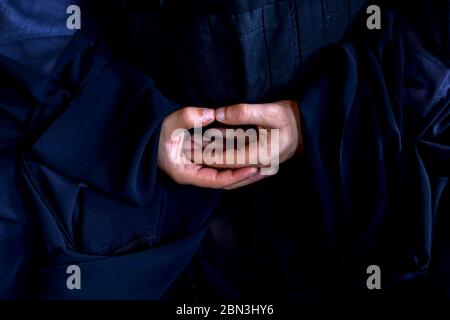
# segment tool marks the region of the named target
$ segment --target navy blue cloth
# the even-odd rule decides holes
[[[399,286],[414,288],[407,294],[441,294],[448,297],[448,277],[435,269],[448,267],[447,237],[441,228],[448,223],[450,158],[448,122],[450,114],[450,65],[443,59],[438,59],[432,48],[427,49],[414,26],[402,16],[388,13],[382,31],[327,52],[320,59],[317,75],[302,97],[301,113],[306,156],[314,190],[315,212],[320,212],[320,218],[329,249],[336,257],[333,264],[357,284],[364,290],[364,267],[373,263],[381,266],[384,288],[389,289]]]
[[[122,60],[113,58],[110,50],[101,39],[95,25],[89,25],[73,37],[60,55],[50,75],[3,56],[0,57],[2,175],[1,186],[1,204],[0,298],[33,297],[63,299],[76,298],[157,299],[181,272],[199,246],[208,216],[217,200],[207,190],[200,193],[207,198],[197,199],[199,192],[188,187],[181,189],[157,171],[157,151],[160,126],[164,118],[180,106],[163,97],[151,80],[143,72]],[[84,291],[70,291],[66,286],[66,267],[72,264],[78,264],[83,272]],[[188,210],[186,204],[201,201],[205,203]],[[176,223],[171,222],[171,214],[176,215]]]
[[[69,30],[66,25],[67,16],[66,12],[69,5],[78,5],[79,1],[58,1],[46,0],[32,3],[22,0],[5,0],[0,5],[0,54],[47,74],[51,72],[59,54],[75,32],[77,30]]]
[[[447,273],[450,261],[449,214],[449,87],[448,17],[449,1],[428,1],[422,5],[428,10],[384,12],[383,30],[353,35],[341,44],[317,53],[318,49],[342,40],[362,7],[362,1],[252,1],[250,6],[227,0],[230,6],[207,5],[208,1],[199,2],[190,12],[179,6],[156,6],[140,11],[131,7],[118,9],[119,19],[105,20],[102,30],[88,20],[63,48],[53,51],[54,62],[49,72],[28,64],[14,55],[0,55],[0,298],[36,297],[46,299],[142,299],[212,297],[241,298],[267,297],[305,299],[337,294],[367,294],[365,269],[372,263],[382,266],[383,288],[395,292],[449,296],[450,278]],[[278,175],[253,186],[228,193],[177,185],[156,168],[160,124],[167,115],[185,105],[216,106],[239,102],[263,102],[290,98],[299,100],[306,153],[283,164]],[[82,290],[68,290],[66,268],[75,263],[82,271]],[[87,3],[83,15],[92,8]],[[439,12],[439,19],[428,13]],[[199,292],[191,292],[193,283]]]

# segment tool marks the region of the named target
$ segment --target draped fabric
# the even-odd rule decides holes
[[[3,55],[28,66],[43,73],[49,74],[54,65],[59,54],[75,31],[67,29],[66,22],[67,17],[64,14],[69,6],[78,4],[78,1],[51,1],[47,0],[36,2],[30,5],[29,1],[19,0],[12,1],[6,0],[0,4],[0,15],[2,19],[0,21],[0,53]]]
[[[387,287],[418,282],[428,278],[436,266],[443,267],[447,262],[446,246],[440,241],[446,238],[445,229],[449,212],[449,188],[448,184],[450,158],[448,122],[450,114],[450,67],[424,46],[413,26],[401,16],[390,14],[386,16],[384,30],[368,40],[363,39],[342,45],[321,57],[321,70],[306,90],[301,102],[301,110],[308,168],[311,172],[317,210],[320,214],[326,236],[339,260],[338,264],[350,274],[356,274],[377,261],[384,273]],[[442,289],[441,294],[448,294],[447,283],[427,282],[424,289]],[[441,281],[449,277],[440,273]],[[363,284],[363,275],[359,282]]]
[[[71,298],[156,299],[162,294],[190,260],[199,244],[205,229],[205,222],[217,199],[206,190],[201,192],[209,200],[190,209],[185,206],[196,199],[201,191],[187,187],[181,189],[157,172],[157,151],[160,126],[164,118],[180,106],[163,97],[151,80],[142,71],[122,60],[113,58],[110,50],[102,40],[95,25],[85,25],[85,29],[74,36],[63,50],[49,75],[33,68],[24,61],[13,60],[6,56],[0,56],[2,178],[1,183],[1,207],[0,294],[1,298],[33,297],[57,299]],[[66,285],[68,265],[77,264],[84,274],[84,290],[69,291]],[[171,214],[176,215],[176,220],[172,222]]]
[[[243,298],[267,297],[305,299],[341,294],[366,294],[366,268],[374,263],[382,268],[383,287],[388,292],[448,296],[450,287],[449,188],[449,125],[450,102],[449,1],[422,1],[416,8],[400,4],[391,11],[384,6],[382,30],[355,32],[364,1],[286,0],[209,2],[204,0],[189,8],[157,2],[127,1],[133,5],[118,8],[98,26],[91,3],[83,3],[83,28],[75,34],[10,13],[10,2],[0,5],[1,35],[0,62],[0,298],[32,297],[58,299],[142,299],[210,297]],[[279,174],[253,186],[225,193],[175,184],[156,167],[160,124],[171,112],[187,105],[216,107],[240,102],[264,102],[291,98],[299,101],[305,153],[282,165]],[[82,271],[82,290],[68,290],[66,269],[77,264]],[[47,34],[47,30],[54,32],[45,48],[22,36],[26,34]],[[37,16],[54,7],[35,6]],[[17,54],[17,40],[26,51],[27,55]]]

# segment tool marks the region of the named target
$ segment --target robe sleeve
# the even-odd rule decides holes
[[[141,205],[151,201],[154,188],[157,169],[157,153],[160,126],[164,118],[181,106],[164,97],[151,79],[136,67],[118,59],[113,58],[109,49],[101,40],[77,33],[64,50],[52,76],[63,78],[59,83],[46,82],[45,92],[34,92],[46,107],[36,108],[31,117],[36,122],[30,143],[29,153],[30,159],[64,176],[113,196],[131,201]],[[35,83],[31,90],[37,91]]]
[[[210,212],[209,208],[202,211],[189,230],[186,222],[169,242],[159,243],[163,223],[168,216],[166,205],[169,201],[162,182],[158,181],[157,154],[160,127],[164,118],[180,106],[164,97],[155,84],[142,70],[114,56],[95,28],[86,27],[74,35],[59,57],[50,75],[42,74],[4,56],[0,56],[0,145],[1,149],[0,168],[3,177],[0,181],[0,297],[11,298],[34,295],[44,298],[138,298],[155,299],[160,297],[182,271],[197,249],[205,231],[205,220]],[[66,288],[67,265],[78,264],[83,271],[85,291],[71,291]],[[12,133],[17,133],[17,137],[9,138]],[[192,212],[184,208],[188,216]]]

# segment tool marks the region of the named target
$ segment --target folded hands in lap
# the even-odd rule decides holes
[[[236,189],[256,182],[276,173],[278,167],[273,168],[273,163],[280,164],[288,160],[298,152],[302,152],[302,144],[299,109],[297,103],[291,99],[277,102],[264,104],[239,104],[217,109],[218,110],[192,107],[186,107],[173,113],[166,118],[162,125],[159,145],[158,162],[159,168],[165,172],[177,183],[216,189]],[[201,130],[211,125],[214,129]],[[266,167],[272,164],[271,171]]]

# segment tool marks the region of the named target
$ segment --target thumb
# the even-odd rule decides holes
[[[190,129],[196,126],[207,126],[215,121],[215,113],[214,109],[203,108],[193,107],[186,107],[176,111],[169,116],[167,125],[171,130],[182,129]]]
[[[217,109],[215,113],[216,120],[224,124],[233,125],[254,125],[266,127],[273,127],[275,118],[267,113],[267,105],[261,104],[237,104],[234,105]]]

